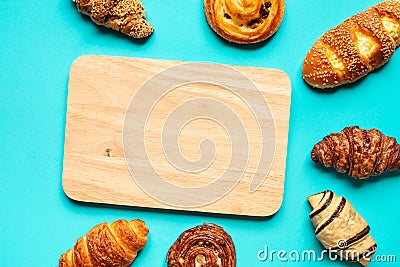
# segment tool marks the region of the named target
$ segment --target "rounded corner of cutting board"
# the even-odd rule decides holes
[[[64,193],[68,198],[72,200],[78,200],[76,199],[75,199],[73,193],[71,192],[69,187],[65,185],[65,179],[62,179],[62,188]]]
[[[284,79],[285,79],[289,87],[292,88],[292,84],[289,74],[283,70],[279,69],[275,69],[283,78]]]
[[[262,215],[260,216],[265,217],[271,217],[275,215],[282,207],[283,204],[284,190],[283,188],[281,195],[280,193],[280,198],[278,202],[277,200],[276,206],[272,209],[270,210],[268,214]]]
[[[97,58],[105,57],[105,56],[89,54],[85,54],[80,56],[79,56],[74,59],[71,64],[70,69],[70,74],[73,73],[76,67],[81,65],[82,64],[89,61],[89,62],[94,60]]]
[[[80,56],[79,56],[74,59],[71,64],[71,67],[77,64],[81,61],[91,57],[92,57],[94,56],[89,54],[85,54]]]
[[[70,199],[74,201],[82,201],[82,200],[79,196],[79,192],[77,195],[76,192],[73,188],[73,187],[69,185],[67,179],[66,180],[63,174],[62,181],[62,188],[65,195]]]

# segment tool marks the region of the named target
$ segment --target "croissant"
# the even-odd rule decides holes
[[[96,24],[105,26],[112,29],[119,31],[129,36],[136,38],[143,38],[151,35],[154,29],[150,23],[146,21],[146,15],[144,7],[139,0],[73,0],[77,7],[78,11],[89,16]]]
[[[142,220],[136,219],[131,221],[123,220],[116,221],[110,224],[104,223],[97,225],[93,228],[83,237],[79,238],[73,248],[64,253],[59,260],[59,267],[97,267],[101,266],[114,267],[121,267],[130,266],[136,257],[138,252],[145,246],[148,238],[148,228]]]
[[[169,249],[166,259],[167,261],[168,267],[192,267],[196,266],[213,267],[236,267],[236,254],[233,242],[230,236],[220,226],[213,224],[204,224],[185,231],[179,237]]]
[[[325,248],[334,252],[343,259],[353,261],[357,261],[364,266],[368,265],[377,248],[376,241],[370,236],[370,228],[368,224],[354,209],[350,202],[345,197],[339,197],[331,191],[327,190],[308,197],[308,200],[313,209],[309,216],[314,227],[316,236]]]
[[[265,40],[275,33],[278,29],[283,19],[285,8],[285,4],[284,0],[204,0],[204,10],[207,21],[210,26],[215,32],[228,41],[242,44],[257,43]]]
[[[349,18],[339,25],[329,30],[318,39],[307,54],[303,62],[302,73],[304,80],[310,85],[314,87],[323,89],[341,85],[355,81],[388,62],[394,53],[396,48],[400,43],[400,2],[397,0],[390,0],[379,3],[360,13]]]
[[[376,129],[363,130],[356,126],[344,128],[341,132],[331,134],[323,138],[323,140],[314,145],[311,153],[311,157],[314,162],[324,165],[326,167],[334,167],[338,172],[345,173],[354,178],[359,179],[365,179],[371,176],[379,175],[390,170],[396,170],[400,168],[400,148],[395,138],[386,136]]]

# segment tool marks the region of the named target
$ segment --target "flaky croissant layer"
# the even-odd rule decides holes
[[[147,241],[147,237],[149,230],[142,220],[137,219],[132,221],[122,220],[116,221],[110,224],[104,223],[97,225],[90,230],[85,236],[78,239],[73,248],[64,253],[60,258],[59,263],[59,267],[121,267],[130,266],[136,257],[138,252],[144,247]]]

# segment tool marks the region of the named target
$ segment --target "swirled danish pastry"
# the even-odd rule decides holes
[[[243,44],[254,43],[260,42],[265,40],[275,33],[278,29],[283,19],[285,8],[285,4],[284,0],[204,0],[204,10],[208,24],[218,34],[225,39],[231,42]]]
[[[204,224],[190,229],[182,233],[168,251],[167,260],[168,267],[193,267],[197,266],[212,267],[236,267],[236,254],[234,245],[231,238],[220,226],[213,224]]]
[[[370,234],[370,228],[368,224],[360,214],[356,212],[352,205],[346,198],[338,196],[331,191],[327,190],[308,197],[308,200],[313,209],[309,216],[315,229],[315,234],[317,238],[325,248],[335,253],[343,259],[353,261],[357,261],[364,266],[368,265],[377,248],[376,242]]]

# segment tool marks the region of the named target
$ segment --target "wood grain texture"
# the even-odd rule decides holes
[[[249,193],[249,186],[260,159],[262,142],[259,127],[252,111],[244,103],[242,98],[220,86],[207,83],[186,84],[176,88],[164,96],[154,107],[147,121],[145,136],[146,151],[154,169],[165,180],[177,186],[186,187],[199,187],[211,183],[223,174],[229,164],[231,153],[230,137],[225,128],[212,120],[196,119],[186,124],[179,134],[179,147],[182,154],[188,161],[195,161],[200,158],[199,145],[205,137],[214,141],[216,151],[214,160],[204,171],[197,173],[184,172],[174,167],[165,157],[160,133],[166,118],[177,106],[192,99],[201,98],[213,99],[225,104],[239,117],[247,134],[249,152],[247,166],[244,170],[233,170],[238,173],[243,172],[243,176],[231,191],[214,202],[194,207],[186,207],[169,205],[144,192],[135,180],[128,167],[124,152],[123,133],[125,116],[132,98],[139,89],[150,77],[172,66],[175,66],[183,62],[160,60],[85,55],[79,58],[73,63],[70,72],[62,185],[67,196],[77,201],[166,209],[254,216],[270,216],[280,209],[283,197],[291,92],[290,79],[281,70],[247,67],[231,66],[245,75],[258,87],[270,107],[275,127],[268,130],[275,131],[275,150],[273,162],[265,180],[255,192]],[[176,198],[187,197],[177,195]]]

